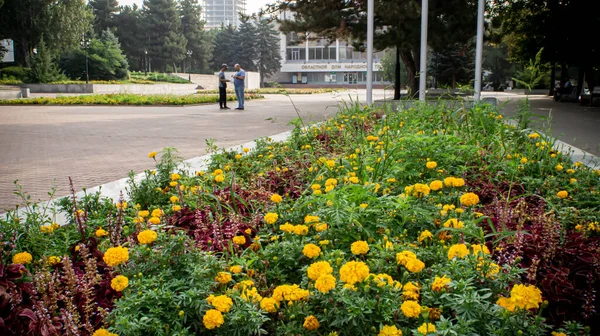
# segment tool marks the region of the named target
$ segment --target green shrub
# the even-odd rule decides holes
[[[27,77],[27,72],[28,74],[29,69],[21,67],[22,66],[11,66],[4,68],[0,69],[0,77],[8,79],[23,80]]]

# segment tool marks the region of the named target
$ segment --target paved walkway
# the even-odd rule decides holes
[[[17,180],[33,198],[47,200],[47,193],[53,185],[57,187],[57,197],[69,194],[68,177],[73,177],[76,188],[93,187],[125,177],[132,170],[137,173],[153,168],[153,161],[147,158],[147,153],[167,147],[175,147],[185,159],[205,155],[205,139],[215,138],[219,147],[230,147],[262,137],[283,132],[292,128],[287,123],[297,116],[288,96],[273,95],[264,100],[246,102],[246,111],[241,112],[233,110],[222,112],[214,105],[179,107],[118,107],[110,106],[94,107],[60,106],[0,106],[0,210],[13,207],[20,201],[13,193],[13,181]],[[534,112],[544,114],[552,107],[553,123],[553,134],[566,142],[582,148],[599,155],[600,133],[600,108],[591,109],[568,103],[555,103],[543,97],[531,97]],[[293,95],[292,99],[307,122],[315,122],[334,116],[338,102],[351,96],[364,102],[364,90],[332,94],[308,95]],[[501,101],[511,100],[505,105],[504,114],[513,114],[517,100],[523,97],[509,94],[495,94]],[[383,89],[374,93],[374,99],[384,99]],[[388,90],[386,96],[391,97]]]

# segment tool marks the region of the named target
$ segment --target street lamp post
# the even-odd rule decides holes
[[[82,36],[81,45],[84,50],[86,61],[86,84],[89,84],[89,67],[88,54],[88,50],[90,42],[89,38],[84,34]]]
[[[421,23],[421,34],[420,57],[420,63],[419,86],[419,101],[425,101],[426,97],[426,83],[427,49],[427,43],[428,21],[428,0],[422,0]]]
[[[367,90],[367,105],[371,105],[373,102],[373,54],[374,14],[374,0],[368,0],[367,13],[367,82],[366,86]]]
[[[191,59],[193,52],[192,50],[187,50],[188,64],[188,79],[190,83],[191,81]]]
[[[480,101],[481,97],[482,77],[482,60],[483,44],[484,26],[484,22],[485,0],[479,0],[478,5],[477,35],[476,44],[475,76],[474,85],[474,101]]]
[[[145,77],[147,77],[148,65],[148,56],[147,58],[148,52],[146,48],[144,51],[145,56],[144,54],[144,65]]]

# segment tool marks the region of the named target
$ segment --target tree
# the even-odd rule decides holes
[[[117,0],[90,0],[89,5],[93,8],[94,18],[94,30],[99,36],[106,30],[114,26],[114,21],[115,15],[118,11],[119,5]]]
[[[514,76],[516,72],[516,68],[515,64],[511,63],[508,58],[508,48],[502,43],[490,43],[483,48],[483,69],[489,71],[489,75],[484,79],[488,82],[492,82],[494,88],[498,89]]]
[[[280,0],[275,4],[270,6],[270,10],[283,10],[293,12],[295,16],[293,20],[281,20],[281,29],[286,32],[294,31],[299,32],[311,32],[328,39],[343,38],[355,40],[358,45],[363,45],[366,38],[366,10],[367,0],[358,0],[350,2],[346,0],[323,0],[319,1],[303,0],[291,1]],[[416,78],[419,71],[420,25],[420,1],[414,0],[380,0],[375,3],[374,21],[376,29],[374,43],[376,50],[384,50],[389,47],[397,48],[408,74],[408,85],[413,94],[417,94],[418,86]],[[475,35],[476,24],[477,2],[468,0],[430,0],[429,23],[429,39],[432,49],[439,50],[448,45],[461,42],[465,43]]]
[[[234,36],[235,63],[239,63],[246,71],[257,71],[257,66],[256,62],[259,56],[258,46],[259,40],[258,33],[258,29],[248,16],[241,16],[241,23]]]
[[[181,19],[176,4],[174,0],[144,0],[142,12],[144,23],[144,29],[147,41],[149,56],[154,67],[166,71],[168,65],[172,65],[175,71],[177,68],[176,64],[178,64],[186,57],[186,48],[187,42],[181,28]]]
[[[384,54],[380,61],[381,65],[380,73],[382,77],[385,81],[389,81],[394,83],[394,88],[398,87],[398,91],[403,87],[405,87],[408,81],[408,75],[405,68],[396,67],[397,53],[395,48],[391,48],[386,50],[385,50]],[[396,70],[400,70],[401,74],[400,76],[396,76]],[[400,80],[396,82],[397,79],[401,79]]]
[[[126,56],[130,69],[140,70],[142,71],[146,68],[145,59],[145,51],[149,46],[143,27],[142,16],[141,10],[134,4],[132,7],[128,6],[121,7],[119,13],[114,17],[115,30],[115,34],[120,42],[122,47],[123,52]]]
[[[432,51],[428,66],[428,73],[435,78],[436,85],[450,85],[454,90],[457,86],[457,83],[465,84],[473,80],[474,76],[474,49],[472,43],[463,45],[459,44],[451,45],[440,51]]]
[[[256,48],[258,55],[256,62],[256,68],[260,73],[260,82],[263,86],[265,77],[267,77],[277,72],[281,66],[280,43],[279,34],[272,23],[265,19],[260,19],[256,22],[257,34],[257,41]]]
[[[204,31],[204,24],[200,17],[201,13],[201,8],[197,0],[181,0],[179,4],[183,34],[187,41],[187,49],[192,51],[191,63],[190,67],[200,72],[205,72],[209,71],[209,63],[212,51],[212,36],[210,32]]]
[[[86,6],[85,0],[63,0],[57,1],[35,0],[6,0],[0,12],[0,36],[14,40],[16,45],[19,62],[29,64],[31,52],[40,44],[43,35],[46,50],[52,55],[78,46],[82,35],[90,31],[93,18],[93,13]]]
[[[232,25],[226,26],[228,27],[222,26],[221,29],[215,35],[213,44],[214,46],[211,63],[214,70],[219,69],[222,64],[228,64],[231,68],[236,60],[236,52],[238,49],[236,45],[236,32]]]
[[[95,80],[116,80],[128,77],[128,64],[126,59],[121,50],[119,42],[117,38],[111,30],[105,30],[102,34],[101,38],[96,38],[91,40],[89,49],[87,50],[89,61],[89,78]],[[78,79],[85,78],[86,51],[79,49],[71,52],[63,57],[60,61],[60,66],[68,77],[74,79]]]
[[[66,77],[60,73],[55,63],[53,62],[52,55],[47,48],[43,38],[42,37],[34,54],[31,58],[29,62],[31,66],[28,77],[28,81],[35,83],[48,83],[61,80]]]

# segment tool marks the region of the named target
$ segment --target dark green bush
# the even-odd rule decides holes
[[[12,77],[14,79],[20,80],[24,80],[26,77],[29,70],[29,69],[21,67],[22,66],[12,66],[0,69],[0,77],[9,79],[8,78]]]

